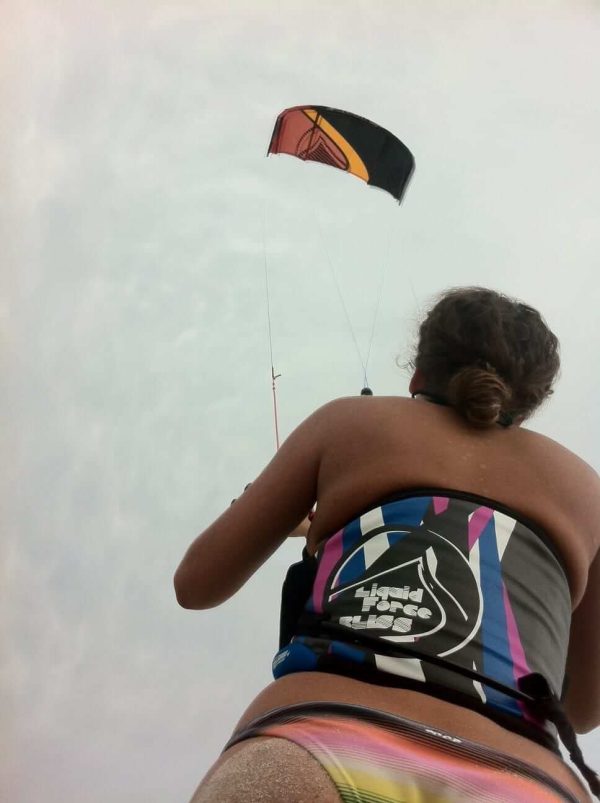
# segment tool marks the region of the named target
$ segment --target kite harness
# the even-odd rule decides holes
[[[413,689],[481,713],[506,728],[539,743],[558,754],[557,733],[594,795],[600,797],[600,778],[585,761],[558,694],[565,689],[565,670],[571,614],[569,585],[562,559],[545,532],[535,523],[494,500],[454,490],[413,488],[372,506],[322,543],[313,557],[304,549],[302,561],[291,566],[283,584],[280,627],[280,648],[273,661],[274,677],[311,670],[349,676],[377,685]]]

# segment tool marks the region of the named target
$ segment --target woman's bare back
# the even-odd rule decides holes
[[[560,553],[567,567],[574,603],[579,601],[586,585],[588,568],[600,542],[600,479],[588,465],[555,441],[521,427],[478,430],[468,425],[451,409],[425,401],[394,397],[341,399],[330,407],[318,479],[318,506],[309,537],[312,545],[333,532],[362,510],[392,493],[412,488],[452,489],[482,496],[503,504],[534,521],[546,531]]]

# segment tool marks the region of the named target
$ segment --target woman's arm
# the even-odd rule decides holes
[[[585,594],[574,612],[572,617],[567,665],[567,674],[569,678],[569,686],[565,700],[565,710],[577,733],[587,733],[600,725],[600,550],[590,568]]]
[[[324,427],[327,417],[322,407],[302,423],[288,438],[261,474],[233,504],[190,545],[175,574],[174,581],[177,600],[184,608],[205,609],[219,605],[235,593],[280,545],[303,521],[316,500],[317,486]]]

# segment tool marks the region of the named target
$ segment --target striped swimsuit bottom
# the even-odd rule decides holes
[[[343,803],[565,803],[578,803],[578,799],[549,776],[530,765],[484,746],[397,716],[364,707],[337,703],[302,703],[271,711],[255,720],[232,738],[226,747],[257,736],[283,738],[296,744],[310,753],[329,775]]]

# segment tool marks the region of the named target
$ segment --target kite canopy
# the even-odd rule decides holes
[[[390,132],[366,119],[351,113],[323,106],[297,106],[285,110],[278,116],[268,150],[269,154],[285,153],[306,160],[324,163],[353,174],[370,184],[388,192],[400,202],[414,168],[414,158],[406,146]]]

